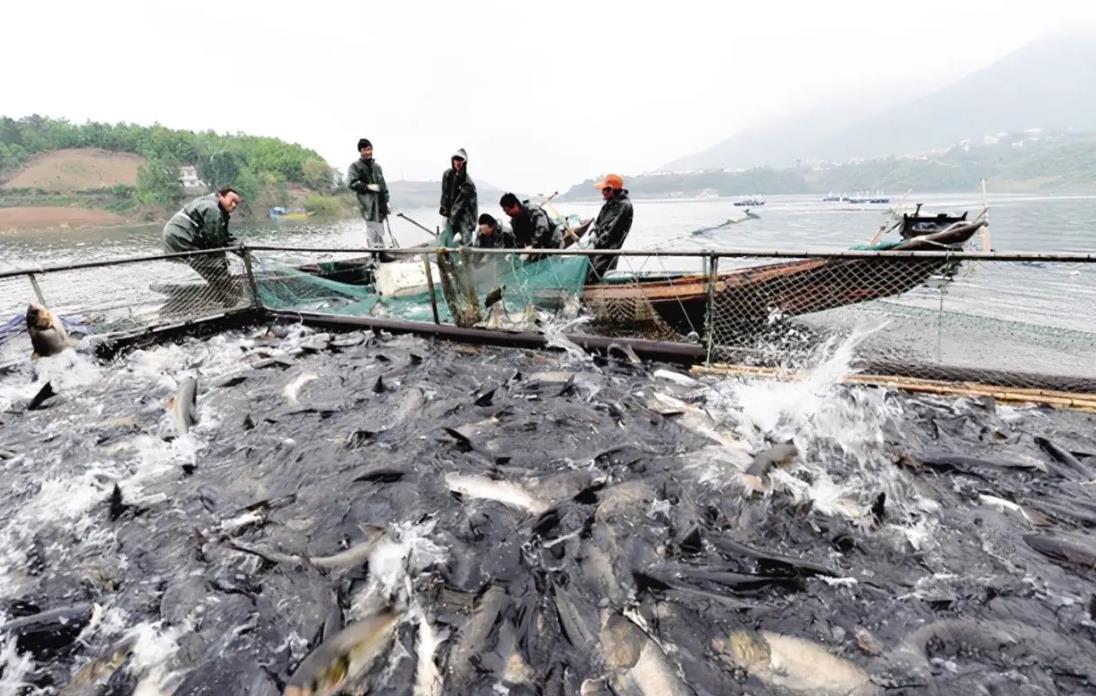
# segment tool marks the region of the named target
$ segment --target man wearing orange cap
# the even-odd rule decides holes
[[[594,249],[621,249],[633,223],[633,208],[628,196],[628,191],[623,189],[623,178],[616,174],[609,174],[594,184],[594,188],[600,190],[605,201],[590,232],[594,236]],[[586,282],[599,282],[605,274],[617,267],[619,256],[596,256],[591,259],[592,266]]]

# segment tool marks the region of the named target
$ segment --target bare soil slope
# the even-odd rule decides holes
[[[145,158],[135,154],[90,149],[67,149],[50,152],[34,157],[28,165],[0,186],[4,189],[18,189],[23,188],[40,189],[53,193],[67,193],[92,189],[106,188],[121,184],[135,186],[137,182],[137,171],[146,162]]]

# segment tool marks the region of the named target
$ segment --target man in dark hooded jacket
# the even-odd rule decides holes
[[[486,213],[479,216],[479,228],[475,243],[476,248],[498,249],[502,248],[511,249],[516,247],[514,235],[510,230],[505,228],[492,216]]]
[[[475,184],[467,172],[467,152],[462,148],[456,151],[451,158],[451,167],[442,175],[442,190],[439,211],[440,215],[446,218],[447,225],[440,240],[444,246],[454,246],[457,238],[464,247],[472,243],[478,220],[478,204]]]
[[[368,139],[362,138],[357,142],[360,158],[350,165],[347,175],[347,186],[356,193],[361,213],[366,222],[367,232],[367,243],[370,248],[384,248],[384,223],[389,213],[389,193],[381,167],[373,158],[373,147]]]
[[[610,174],[594,184],[594,188],[600,190],[605,201],[589,233],[593,236],[595,249],[618,249],[622,248],[632,225],[633,217],[633,208],[628,196],[628,191],[623,189],[623,180],[619,175]],[[605,274],[617,267],[619,257],[614,255],[592,257],[590,270],[586,282],[599,282]]]
[[[500,200],[500,206],[510,218],[514,236],[519,248],[530,247],[535,249],[560,248],[562,241],[562,226],[553,220],[542,207],[530,207],[528,201],[521,202],[514,193],[505,193]]]
[[[216,192],[202,196],[187,203],[169,219],[162,230],[162,242],[165,253],[191,252],[238,246],[239,242],[228,230],[230,216],[242,199],[237,191],[229,186]],[[227,259],[223,251],[219,253],[177,257],[183,262],[188,264],[206,280],[211,289],[226,306],[234,306],[240,297],[231,282]]]

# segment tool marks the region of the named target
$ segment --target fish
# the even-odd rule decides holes
[[[417,631],[415,643],[416,665],[413,696],[440,696],[444,683],[443,677],[434,658],[437,649],[448,638],[447,634],[438,632],[426,617],[421,608],[416,607],[414,612],[417,624]]]
[[[386,536],[383,528],[366,525],[359,527],[365,535],[365,541],[356,544],[336,554],[325,556],[310,557],[309,561],[313,566],[326,569],[349,568],[363,564]]]
[[[37,410],[49,399],[53,397],[57,394],[53,388],[51,383],[47,381],[38,391],[27,405],[26,409],[30,411]]]
[[[686,696],[692,692],[682,681],[678,675],[676,666],[669,661],[661,648],[632,621],[622,615],[614,614],[607,619],[597,638],[607,666],[615,672],[612,683],[617,693],[638,694],[645,696]]]
[[[1062,535],[1055,536],[1030,534],[1023,536],[1023,540],[1031,548],[1057,563],[1087,569],[1096,569],[1096,547],[1086,538]]]
[[[505,291],[505,286],[499,286],[489,292],[485,298],[484,303],[484,309],[491,308],[491,307],[502,300],[504,289]]]
[[[188,377],[180,382],[177,392],[167,401],[167,407],[178,438],[187,434],[192,426],[198,423],[198,417],[196,403],[196,398],[198,385],[197,379]]]
[[[1058,473],[1064,477],[1080,481],[1088,481],[1093,480],[1094,476],[1092,471],[1078,460],[1072,453],[1043,437],[1035,436],[1034,441],[1058,466]]]
[[[1046,526],[1052,523],[1050,518],[1046,515],[1036,510],[1029,510],[1014,502],[998,497],[986,494],[978,494],[978,502],[1001,513],[1009,512],[1020,516],[1030,523],[1037,526]]]
[[[665,417],[673,417],[673,421],[687,429],[726,448],[737,450],[746,450],[745,442],[718,428],[716,423],[707,412],[683,401],[655,391],[652,399],[648,400],[647,407]]]
[[[776,445],[754,455],[751,465],[739,476],[746,487],[757,493],[766,493],[769,487],[769,472],[774,469],[792,466],[798,457],[798,449],[790,443]]]
[[[611,358],[615,353],[619,353],[629,364],[638,365],[642,363],[641,359],[631,346],[613,342],[606,347],[606,355]]]
[[[671,370],[663,369],[656,369],[651,375],[657,379],[662,379],[684,387],[693,388],[702,386],[701,382],[693,378]]]
[[[121,491],[119,485],[115,482],[109,500],[109,517],[111,521],[116,521],[130,506],[124,503]]]
[[[754,559],[760,572],[776,574],[782,573],[800,575],[825,575],[832,578],[836,578],[836,572],[817,563],[788,556],[781,556],[747,546],[729,537],[718,535],[709,535],[708,542],[724,557],[737,559],[746,558]]]
[[[97,657],[84,665],[72,678],[67,685],[58,692],[58,696],[99,696],[105,693],[114,693],[106,687],[113,679],[115,675],[126,663],[132,654],[136,636],[129,635],[103,652]]]
[[[472,498],[492,500],[526,511],[534,515],[540,515],[547,511],[549,507],[546,501],[532,495],[526,488],[513,482],[491,479],[483,476],[458,474],[450,472],[445,474],[445,481],[450,491]]]
[[[314,380],[318,377],[315,373],[309,372],[304,372],[290,382],[286,384],[282,391],[283,397],[291,404],[297,404],[299,392],[306,384]]]
[[[451,693],[463,693],[475,671],[475,657],[483,650],[489,636],[496,624],[500,613],[506,608],[507,596],[505,589],[498,585],[490,584],[476,602],[473,614],[460,627],[447,659],[445,677]]]
[[[277,688],[266,670],[253,659],[249,659],[238,656],[219,657],[191,671],[173,691],[171,696],[209,696],[222,694],[236,696],[278,696]],[[143,688],[134,693],[148,693]],[[160,691],[152,692],[159,696]]]
[[[899,460],[899,465],[916,468],[917,463],[937,470],[962,473],[988,479],[993,479],[999,476],[1002,470],[1037,471],[1042,468],[1038,462],[996,461],[963,455],[958,455],[938,450],[931,449],[925,451],[915,459],[904,457]]]
[[[726,640],[714,639],[712,647],[720,658],[732,665],[744,669],[752,676],[770,685],[791,691],[820,696],[867,696],[882,692],[872,681],[868,673],[854,663],[831,654],[823,645],[800,638],[767,631],[742,630],[734,632]]]
[[[48,357],[58,354],[71,346],[71,341],[60,319],[44,306],[36,303],[30,303],[27,308],[26,317],[27,330],[30,337],[33,351],[31,358]]]
[[[93,619],[97,611],[102,612],[92,602],[83,602],[69,606],[61,607],[14,619],[0,626],[0,635],[7,635],[15,639],[17,649],[21,652],[31,652],[40,657],[67,648]]]
[[[303,660],[286,683],[282,696],[334,696],[360,678],[386,649],[393,635],[399,616],[394,610],[384,610],[372,616],[349,625],[322,643]]]

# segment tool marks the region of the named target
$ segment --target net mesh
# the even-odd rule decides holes
[[[308,311],[357,316],[391,317],[412,321],[433,321],[434,306],[440,322],[489,328],[528,328],[537,321],[569,311],[577,313],[578,301],[589,266],[588,258],[555,256],[537,260],[517,255],[490,255],[464,249],[427,251],[417,254],[401,254],[396,261],[376,265],[370,259],[331,254],[324,260],[293,258],[277,252],[255,252],[256,291],[264,309]]]
[[[0,279],[0,363],[30,353],[23,317],[27,304],[41,295],[75,335],[106,334],[203,319],[250,307],[457,324],[493,329],[537,331],[554,319],[586,314],[588,333],[695,343],[706,350],[709,362],[751,367],[795,369],[810,366],[825,342],[854,333],[866,335],[854,348],[854,365],[865,373],[970,381],[1013,387],[1096,393],[1096,324],[1091,319],[1096,299],[1096,263],[1091,259],[1049,257],[1043,261],[831,255],[796,258],[697,254],[688,256],[642,252],[621,256],[615,270],[598,284],[584,284],[591,264],[585,255],[540,258],[424,248],[379,265],[359,253],[334,251],[248,250],[249,267],[239,255],[216,252],[190,262],[158,260],[36,274],[37,293],[27,274]]]
[[[254,303],[243,260],[239,255],[211,252],[188,257],[183,260],[154,260],[27,274],[0,279],[0,319],[5,329],[0,335],[0,362],[12,361],[30,354],[30,342],[25,330],[25,312],[30,301],[44,304],[59,318],[73,338],[106,336],[184,322],[194,322],[251,307]],[[35,292],[31,277],[37,284],[41,297]]]

